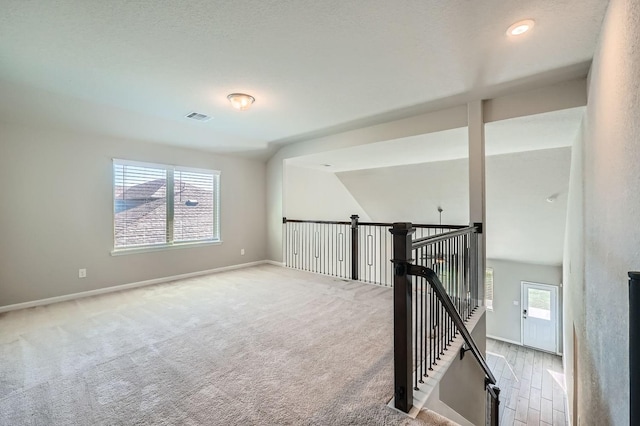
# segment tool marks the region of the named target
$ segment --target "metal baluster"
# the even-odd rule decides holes
[[[336,233],[337,225],[332,225],[330,226],[329,256],[330,261],[329,265],[330,271],[331,276],[335,276],[335,266],[336,262],[335,247],[335,238],[334,238]]]
[[[330,225],[326,223],[323,227],[323,235],[322,243],[324,247],[322,251],[324,256],[324,268],[325,274],[329,274],[329,267],[328,261],[329,257],[328,252],[329,243],[328,245]]]
[[[447,322],[446,320],[444,307],[441,302],[440,305],[440,324],[442,324],[442,342],[440,345],[440,355],[444,355],[444,352],[447,348]]]
[[[369,272],[369,283],[375,282],[375,270],[373,267],[374,263],[373,254],[374,236],[375,228],[370,226],[369,227],[369,232],[367,237],[367,241],[369,245],[368,251],[368,255],[367,264]]]
[[[425,305],[426,301],[425,298],[426,292],[425,283],[426,279],[420,279],[420,383],[424,383],[424,379],[423,381],[422,378],[427,376],[426,366],[427,344],[427,340],[425,334],[426,327],[425,324]]]
[[[319,256],[318,260],[319,262],[319,268],[322,274],[326,273],[324,262],[324,237],[325,225],[320,223],[319,228],[318,238],[319,240],[318,248]]]
[[[307,245],[307,253],[308,251],[307,258],[308,258],[307,269],[312,272],[313,265],[313,261],[312,240],[311,242],[314,229],[314,225],[312,224],[308,224],[307,230],[308,234]]]
[[[415,295],[420,298],[420,378],[419,383],[425,383],[422,379],[422,375],[424,374],[422,365],[422,361],[424,358],[424,353],[422,350],[424,346],[424,301],[423,297],[424,293],[424,279],[420,279],[420,285],[419,287],[420,291],[420,295]],[[417,255],[416,251],[413,252]]]
[[[297,228],[297,224],[293,224],[295,225],[292,230],[292,240],[291,238],[293,256],[292,259],[292,263],[297,270],[298,268],[298,260],[297,249],[298,251],[297,243],[298,237],[299,237]]]
[[[312,272],[317,272],[317,268],[316,247],[315,243],[316,233],[316,229],[317,225],[315,223],[311,224],[311,240],[310,238],[311,248],[310,252],[311,254],[311,268]]]
[[[376,251],[377,255],[376,259],[378,263],[378,269],[377,267],[378,272],[377,279],[378,284],[382,285],[383,281],[382,274],[382,265],[383,261],[384,253],[382,245],[381,231],[381,227],[376,227],[378,244],[377,245],[378,250]]]
[[[419,307],[418,296],[418,292],[415,284],[417,279],[414,277],[409,278],[412,280],[414,284],[412,287],[416,294],[413,300],[414,305],[413,310],[414,325],[413,327],[414,333],[413,350],[413,354],[415,361],[414,368],[415,368],[413,376],[413,390],[418,390],[418,363],[421,361],[418,357],[418,349],[419,345],[418,340],[418,336],[420,333],[419,322],[420,316],[418,311]]]
[[[441,302],[437,301],[437,327],[436,329],[438,337],[437,340],[437,355],[436,359],[440,361],[441,347],[441,320],[440,303]]]
[[[429,370],[433,370],[434,357],[433,356],[434,345],[433,340],[433,322],[434,324],[433,315],[434,311],[433,306],[433,292],[430,284],[426,287],[428,288],[429,299],[428,303],[429,307],[429,328],[428,326],[429,334]]]
[[[454,274],[452,283],[454,291],[454,305],[459,314],[460,313],[459,294],[459,272],[458,258],[459,254],[458,249],[458,245],[459,237],[455,237],[452,243],[453,248],[454,252],[453,263]],[[452,333],[454,339],[457,333],[457,332],[453,323],[453,319],[451,319],[452,325]]]
[[[384,285],[387,286],[387,283],[391,282],[390,281],[388,275],[388,266],[389,260],[387,255],[388,253],[388,233],[384,231],[384,237],[385,241],[384,248],[385,257],[384,266],[384,277],[385,282]]]

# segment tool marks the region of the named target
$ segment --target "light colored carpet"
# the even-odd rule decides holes
[[[416,420],[410,420],[385,406],[392,395],[392,292],[387,288],[330,278],[267,265],[1,314],[0,321],[0,425],[143,425],[150,424],[219,425],[447,425],[453,423],[433,413],[423,411]]]

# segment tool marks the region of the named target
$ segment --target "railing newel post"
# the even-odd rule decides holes
[[[354,214],[350,216],[351,222],[351,280],[358,280],[359,252],[359,231],[358,224],[359,216]]]
[[[640,272],[629,272],[629,339],[630,403],[630,418],[633,424],[633,419],[640,419],[640,322]]]
[[[494,386],[493,389],[496,395],[496,397],[493,402],[494,415],[492,417],[492,425],[498,426],[500,421],[499,416],[500,394],[501,390],[498,386]]]
[[[412,281],[408,274],[409,264],[413,261],[411,257],[412,249],[412,235],[415,231],[410,223],[394,223],[390,231],[393,236],[393,257],[391,261],[394,268],[393,292],[394,314],[394,387],[395,407],[404,412],[408,413],[413,405],[413,395],[412,376],[413,368],[412,345]]]

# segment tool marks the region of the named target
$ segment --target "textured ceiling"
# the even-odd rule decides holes
[[[305,135],[355,123],[383,119],[392,113],[408,115],[436,101],[456,96],[480,97],[509,82],[558,79],[567,74],[585,74],[595,46],[607,0],[470,1],[410,0],[396,2],[381,0],[300,0],[293,2],[254,0],[225,1],[197,0],[185,1],[3,0],[0,25],[0,119],[35,122],[218,151],[243,151],[265,156],[268,142],[294,141]],[[257,99],[253,109],[243,113],[230,109],[225,95],[238,91],[251,93]],[[532,17],[537,23],[532,32],[518,39],[505,37],[505,29],[514,21]],[[182,117],[193,110],[214,116],[208,123],[189,122]]]

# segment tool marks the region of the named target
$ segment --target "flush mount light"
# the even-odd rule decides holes
[[[531,19],[526,19],[528,20],[523,20],[515,23],[511,25],[508,29],[506,33],[509,36],[516,36],[521,35],[530,30],[534,26],[535,22]]]
[[[233,107],[238,110],[243,111],[249,109],[254,102],[255,102],[255,98],[247,94],[239,93],[233,93],[227,96],[227,97]]]

